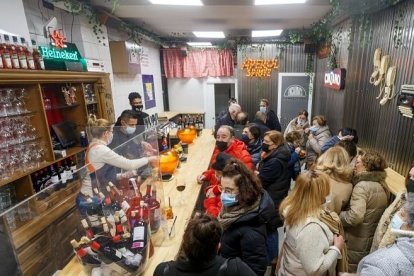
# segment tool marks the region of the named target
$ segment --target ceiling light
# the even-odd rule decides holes
[[[252,31],[252,37],[267,37],[280,36],[280,34],[284,31],[280,29],[281,30],[260,30]]]
[[[196,6],[203,6],[203,4],[201,0],[149,0],[152,4],[163,5],[179,5]]]
[[[207,32],[193,31],[193,33],[196,37],[203,38],[225,38],[225,36],[223,32],[222,31],[216,32]]]
[[[212,43],[210,42],[187,42],[188,45],[194,47],[201,47],[208,46],[212,46]]]
[[[289,4],[302,4],[306,2],[306,0],[255,0],[255,5],[272,5]]]

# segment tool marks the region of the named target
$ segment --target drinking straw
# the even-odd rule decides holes
[[[171,229],[169,233],[169,237],[170,237],[174,228],[176,222],[177,216],[175,216]]]

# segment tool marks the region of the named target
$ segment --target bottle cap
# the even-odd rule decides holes
[[[93,241],[90,246],[93,250],[98,251],[99,251],[100,247],[101,247],[100,244],[95,241]]]
[[[84,248],[80,248],[77,252],[77,255],[81,258],[87,255],[88,254],[86,250]]]
[[[81,222],[83,227],[85,228],[89,228],[89,226],[86,220],[84,219],[82,219]]]
[[[111,190],[112,189],[108,186],[106,186],[106,189],[109,193]]]
[[[70,242],[74,249],[78,248],[79,247],[79,243],[74,239],[70,241]]]
[[[112,240],[113,240],[113,242],[117,243],[121,241],[122,240],[122,236],[121,235],[118,235],[114,236]]]
[[[109,180],[108,184],[110,187],[114,187],[114,184],[110,181]]]

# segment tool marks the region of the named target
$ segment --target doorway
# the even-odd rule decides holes
[[[230,98],[235,98],[235,85],[230,83],[226,83],[222,84],[214,84],[215,102],[215,115],[216,121],[222,116],[223,116],[227,113],[228,109],[228,102]]]

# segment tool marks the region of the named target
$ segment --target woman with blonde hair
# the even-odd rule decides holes
[[[317,159],[316,165],[315,169],[326,173],[329,177],[330,187],[331,191],[330,196],[330,200],[328,200],[327,207],[330,210],[335,212],[339,215],[340,213],[348,203],[350,199],[353,187],[350,181],[352,174],[352,169],[349,164],[350,163],[348,155],[344,148],[336,146],[329,149]]]
[[[353,183],[354,185],[348,210],[340,212],[340,218],[344,226],[346,235],[348,242],[348,255],[350,272],[356,272],[358,264],[362,258],[369,254],[376,228],[381,217],[389,203],[389,198],[390,194],[385,182],[386,173],[385,169],[387,166],[385,159],[378,153],[369,149],[364,154],[357,157],[354,172]]]
[[[82,179],[81,191],[76,199],[77,205],[82,215],[86,215],[86,208],[88,203],[87,199],[91,197],[98,196],[93,193],[93,189],[96,188],[101,192],[106,193],[105,187],[109,182],[116,183],[117,177],[117,167],[127,171],[132,171],[142,167],[150,163],[155,165],[158,161],[158,156],[152,156],[136,159],[128,159],[118,154],[107,146],[113,141],[113,127],[112,123],[105,119],[98,119],[93,115],[89,117],[88,126],[88,132],[92,140],[89,145],[85,155],[85,162],[88,173],[85,178]]]
[[[341,257],[340,250],[344,249],[344,237],[339,235],[334,235],[327,225],[321,221],[321,216],[322,208],[330,191],[329,177],[324,173],[319,171],[312,170],[301,174],[297,177],[295,187],[292,191],[280,205],[280,214],[284,219],[286,230],[285,238],[281,249],[280,262],[280,268],[277,275],[336,275],[336,269],[337,259]]]

